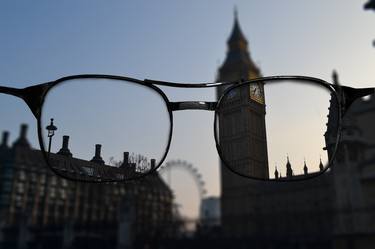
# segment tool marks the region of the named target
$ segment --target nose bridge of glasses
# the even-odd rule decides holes
[[[196,101],[184,101],[180,102],[171,102],[171,109],[172,111],[187,110],[204,110],[213,111],[216,109],[217,103],[218,102],[214,102]]]

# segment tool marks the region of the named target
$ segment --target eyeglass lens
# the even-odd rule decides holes
[[[123,180],[132,179],[149,172],[155,168],[164,156],[169,141],[170,123],[169,114],[167,106],[161,95],[151,88],[138,84],[123,81],[107,79],[76,79],[63,82],[52,88],[47,94],[43,108],[41,118],[42,135],[44,147],[48,154],[50,166],[61,174],[70,178],[86,180]]]
[[[323,171],[328,161],[327,144],[332,143],[330,133],[326,130],[337,123],[337,114],[330,112],[329,108],[336,104],[336,100],[329,89],[313,82],[294,80],[274,80],[267,82],[261,82],[240,85],[228,91],[223,97],[218,107],[217,114],[217,125],[216,130],[219,141],[223,161],[231,170],[245,176],[261,179],[289,179],[306,178]]]

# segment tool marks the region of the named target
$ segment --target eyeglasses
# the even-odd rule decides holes
[[[342,118],[353,101],[357,99],[375,93],[373,88],[357,89],[328,83],[320,79],[301,76],[281,76],[257,78],[253,80],[219,83],[205,83],[193,84],[175,83],[108,75],[76,75],[59,79],[55,81],[20,89],[0,87],[0,93],[16,96],[24,100],[36,118],[40,148],[47,164],[53,172],[68,179],[94,182],[125,181],[143,177],[156,171],[166,158],[171,142],[173,126],[173,112],[183,110],[206,110],[215,112],[214,125],[214,136],[218,152],[223,164],[234,173],[248,178],[275,181],[299,180],[318,176],[332,165],[340,140],[342,128]],[[218,102],[189,101],[179,102],[171,102],[159,87],[190,88],[202,88],[217,87]],[[96,144],[94,157],[91,149]]]

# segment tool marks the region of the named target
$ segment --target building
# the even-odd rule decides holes
[[[232,158],[228,158],[237,170],[246,175],[249,170],[251,175],[261,178],[269,178],[268,165],[266,133],[265,116],[265,106],[263,93],[265,88],[260,82],[257,86],[260,94],[256,95],[248,86],[240,87],[236,90],[232,90],[230,98],[227,98],[220,107],[219,114],[219,139],[223,151],[229,152]],[[227,56],[222,66],[220,67],[217,81],[222,82],[247,80],[260,77],[260,71],[252,60],[248,52],[246,39],[242,33],[236,15],[232,32],[228,41],[228,49]],[[228,188],[235,187],[236,182],[225,181],[224,191]],[[217,96],[221,96],[226,87],[218,87]],[[250,124],[246,126],[242,124]]]
[[[200,216],[199,214],[201,225],[204,226],[211,227],[220,225],[220,216],[221,218],[220,210],[221,212],[220,205],[220,197],[211,196],[202,199],[200,207]]]
[[[221,207],[222,227],[224,236],[231,239],[244,240],[245,248],[250,242],[253,248],[335,248],[339,249],[354,248],[372,248],[375,243],[375,142],[375,133],[373,128],[375,124],[375,96],[354,103],[344,120],[345,128],[334,166],[321,176],[300,182],[282,182],[278,183],[255,181],[243,178],[229,171],[225,166],[221,164]],[[264,151],[268,145],[265,137],[264,118],[262,101],[252,101],[251,96],[246,96],[241,93],[238,102],[247,101],[248,111],[236,115],[237,105],[234,101],[231,110],[221,116],[219,136],[224,148],[234,146],[234,150],[240,151],[240,147],[244,148],[241,158],[233,158],[231,162],[240,167],[244,167],[252,171],[252,175],[261,176],[268,174],[267,155]],[[246,38],[241,31],[236,15],[232,32],[228,41],[228,50],[226,60],[219,69],[218,81],[232,81],[255,78],[261,76],[260,71],[249,55]],[[249,126],[239,129],[231,119],[236,120],[243,119],[248,120]],[[329,133],[335,118],[330,113],[328,129],[326,136],[327,141],[336,134]],[[288,161],[284,167],[287,172],[286,178],[293,176],[293,165]],[[249,144],[256,147],[255,153],[248,148]],[[222,88],[218,90],[218,97],[226,89]],[[275,171],[275,177],[280,177],[279,172]],[[328,154],[330,152],[329,142],[327,143]],[[243,95],[247,100],[241,100]],[[306,165],[305,173],[308,174]],[[335,108],[331,105],[331,111]],[[242,132],[239,136],[236,132]],[[236,160],[242,162],[236,164]]]
[[[19,138],[10,146],[8,142],[8,133],[4,131],[0,148],[0,248],[60,248],[80,248],[81,244],[95,248],[120,248],[119,245],[127,246],[168,236],[172,217],[172,192],[157,173],[141,180],[125,183],[87,183],[67,180],[54,174],[46,165],[41,151],[32,149],[27,139],[27,126],[22,124]],[[96,145],[96,152],[92,161],[85,161],[73,157],[69,147],[69,137],[65,136],[61,150],[56,154],[50,153],[51,160],[58,160],[66,166],[67,171],[71,165],[80,169],[92,172],[91,177],[100,177],[94,172],[101,172],[96,168],[111,167],[105,165],[100,155],[100,145]]]
[[[268,175],[267,152],[263,153],[260,159],[260,153],[255,153],[249,148],[251,143],[256,141],[251,139],[252,135],[258,136],[260,150],[267,151],[267,145],[265,135],[265,119],[264,106],[260,103],[250,100],[249,91],[246,93],[241,93],[234,98],[233,103],[220,114],[219,123],[219,138],[222,144],[223,150],[240,151],[242,152],[230,160],[238,167],[245,169],[249,166],[258,172],[252,174],[261,176]],[[219,69],[217,81],[235,81],[246,80],[259,77],[261,76],[260,71],[251,58],[248,51],[248,44],[246,39],[242,32],[236,14],[235,16],[234,25],[230,36],[228,40],[228,50],[226,58],[223,64]],[[247,179],[240,177],[229,170],[223,165],[221,165],[221,216],[223,229],[230,234],[230,230],[239,235],[237,229],[231,229],[242,224],[237,220],[243,220],[244,213],[242,210],[243,202],[247,197],[251,188]],[[240,123],[235,120],[246,120],[250,123],[259,128],[256,132],[249,127],[236,127]],[[226,88],[226,87],[219,87],[217,91],[218,99]],[[241,112],[240,105],[246,105],[246,112]],[[245,148],[243,151],[240,147]],[[251,146],[255,148],[258,146]]]

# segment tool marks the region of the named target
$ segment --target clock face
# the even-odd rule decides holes
[[[250,98],[258,102],[259,103],[264,104],[264,100],[262,86],[258,83],[252,83],[254,84],[250,84]]]
[[[236,88],[234,88],[228,92],[228,98],[230,99],[236,97],[238,89]]]

